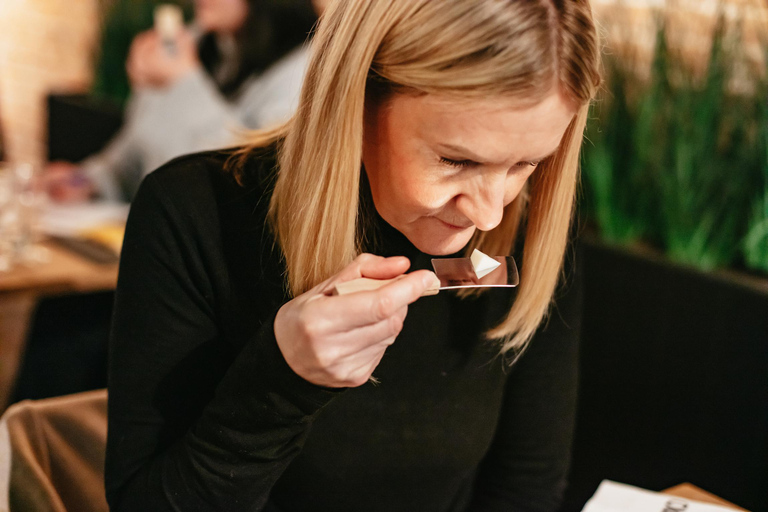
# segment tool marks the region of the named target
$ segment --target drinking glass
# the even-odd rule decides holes
[[[0,162],[0,272],[9,270],[13,263],[13,226],[15,223],[15,214],[13,206],[14,188],[14,175],[11,165],[4,162]]]
[[[6,271],[18,263],[28,264],[45,260],[47,254],[38,244],[40,231],[39,226],[40,212],[46,198],[33,165],[26,163],[12,164],[0,162],[0,271]]]
[[[21,163],[14,166],[14,171],[18,216],[18,235],[15,242],[14,253],[18,260],[25,263],[34,263],[40,260],[40,249],[38,245],[40,238],[40,216],[45,198],[39,177],[32,165],[27,163]]]

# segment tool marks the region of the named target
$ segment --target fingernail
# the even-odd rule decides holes
[[[427,289],[439,288],[440,284],[440,280],[437,277],[433,272],[429,272],[428,274],[423,277],[423,282]]]

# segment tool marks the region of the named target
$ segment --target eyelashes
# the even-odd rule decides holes
[[[451,159],[444,157],[440,157],[440,162],[449,166],[458,168],[462,168],[476,166],[478,163],[471,160],[457,160]]]
[[[477,162],[470,160],[465,159],[461,160],[450,159],[445,157],[440,157],[440,162],[445,165],[456,168],[465,168],[474,167],[482,165]],[[522,161],[524,162],[519,162],[514,165],[515,168],[535,167],[541,162],[537,161]]]

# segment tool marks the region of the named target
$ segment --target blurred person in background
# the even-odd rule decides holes
[[[238,130],[268,127],[286,121],[295,109],[308,56],[306,41],[316,18],[313,6],[320,12],[324,2],[305,0],[194,0],[194,21],[189,27],[181,29],[170,49],[155,29],[136,35],[129,52],[126,67],[132,90],[123,127],[104,150],[78,164],[55,162],[48,166],[46,179],[50,196],[57,201],[81,201],[96,197],[111,200],[130,200],[144,176],[163,163],[182,154],[230,145],[236,140]]]
[[[304,0],[195,0],[195,23],[177,36],[175,55],[169,55],[156,32],[151,30],[136,36],[126,65],[133,89],[124,127],[103,151],[79,164],[56,162],[48,168],[47,181],[52,197],[64,201],[83,201],[95,196],[116,200],[130,200],[142,177],[167,160],[184,153],[232,144],[238,127],[261,127],[281,122],[291,115],[297,102],[308,54],[307,35],[316,19],[312,6],[320,13],[324,2]],[[27,348],[12,392],[12,403],[27,398],[43,398],[106,386],[106,350],[113,297],[112,291],[99,293],[46,298],[38,304],[28,337]]]

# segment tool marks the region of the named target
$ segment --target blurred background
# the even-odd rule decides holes
[[[604,477],[658,491],[684,481],[693,483],[753,511],[768,511],[768,79],[768,5],[762,0],[592,0],[604,41],[606,83],[592,110],[583,155],[578,266],[584,277],[584,313],[582,319],[581,390],[571,483],[563,511],[579,510]],[[119,127],[130,89],[124,66],[133,36],[151,27],[154,0],[5,0],[0,3],[0,144],[5,161],[43,168],[50,158],[76,161],[99,149]],[[12,400],[78,391],[103,384],[104,338],[108,325],[111,273],[83,296],[82,284],[32,289],[0,272],[0,361],[0,409]],[[53,370],[24,370],[40,343],[26,340],[62,332],[60,317],[80,319],[64,337],[88,339],[79,359],[70,361],[62,373],[91,372],[95,377],[56,387]],[[19,378],[29,382],[54,382],[26,395],[12,392]],[[115,272],[102,266],[81,270],[92,278],[96,272]],[[57,354],[73,351],[60,340]],[[188,20],[192,6],[179,2]],[[71,306],[78,292],[82,305]]]
[[[101,37],[101,24],[105,14],[106,3],[95,0],[81,0],[77,2],[41,0],[7,0],[0,3],[0,118],[2,122],[3,146],[8,160],[42,163],[46,156],[46,97],[50,92],[58,90],[87,91],[93,83],[97,50]]]
[[[750,510],[768,510],[768,214],[768,119],[766,3],[750,1],[680,1],[597,2],[596,7],[605,38],[605,87],[591,112],[583,155],[580,215],[582,238],[581,262],[584,281],[580,398],[570,486],[564,510],[579,510],[603,477],[659,491],[680,482],[691,482]]]

